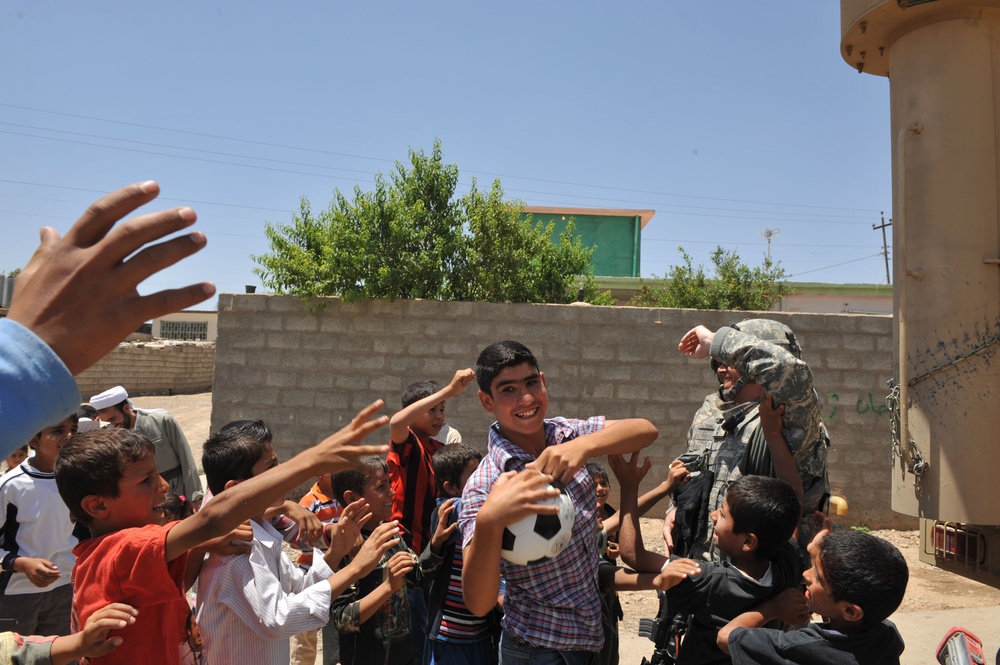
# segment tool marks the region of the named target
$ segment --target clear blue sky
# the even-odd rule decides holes
[[[163,187],[159,207],[191,204],[210,243],[205,251],[143,284],[143,293],[209,279],[224,293],[258,283],[250,256],[267,251],[263,221],[286,222],[304,194],[318,209],[326,206],[334,189],[370,188],[375,170],[388,171],[411,147],[427,149],[440,136],[446,160],[458,164],[465,187],[473,176],[485,187],[499,174],[508,195],[532,205],[656,209],[642,236],[642,275],[664,275],[679,258],[678,245],[707,265],[709,252],[719,244],[756,265],[766,252],[763,229],[778,229],[770,252],[797,281],[885,283],[879,211],[891,212],[888,79],[858,74],[839,57],[839,3],[786,0],[761,3],[684,1],[612,3],[590,1],[432,2],[58,2],[13,0],[0,9],[0,271],[23,266],[37,243],[37,228],[48,224],[64,232],[90,201],[125,184],[154,177]]]

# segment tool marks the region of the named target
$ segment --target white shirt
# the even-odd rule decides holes
[[[9,595],[44,593],[69,583],[76,559],[72,550],[78,543],[70,513],[58,492],[53,473],[40,471],[25,461],[2,476],[0,480],[0,561],[5,572],[0,575],[0,594]],[[58,567],[61,576],[48,587],[35,587],[24,573],[12,572],[11,565],[15,557],[35,557],[47,559]]]
[[[331,588],[326,580],[334,574],[321,557],[315,557],[311,570],[303,573],[281,550],[282,537],[270,525],[252,522],[254,538],[249,555],[220,556],[212,554],[207,558],[200,574],[196,619],[204,639],[205,665],[287,665],[290,660],[289,637],[301,632],[322,627],[329,619]]]

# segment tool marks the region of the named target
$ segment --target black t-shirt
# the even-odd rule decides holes
[[[847,634],[830,630],[827,624],[811,624],[804,629],[787,632],[764,628],[747,629],[739,628],[730,633],[729,644],[733,665],[753,664],[850,665],[900,665],[899,655],[904,651],[904,643],[895,625],[887,620],[865,632]]]
[[[771,559],[772,585],[764,586],[745,575],[729,563],[717,564],[699,562],[701,573],[682,581],[666,592],[668,607],[683,614],[691,613],[688,631],[684,638],[677,663],[729,663],[730,659],[718,647],[716,642],[718,631],[739,614],[750,610],[788,588],[801,584],[802,564],[795,545],[790,541]]]

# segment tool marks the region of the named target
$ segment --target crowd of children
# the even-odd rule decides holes
[[[14,649],[41,643],[17,635],[65,636],[43,642],[50,663],[88,656],[94,663],[315,663],[317,632],[323,630],[323,663],[429,665],[512,663],[618,664],[619,590],[659,590],[672,613],[687,617],[672,656],[679,663],[896,663],[904,645],[887,617],[898,607],[907,583],[907,566],[894,546],[864,533],[834,532],[824,515],[817,513],[807,563],[795,543],[801,518],[798,496],[788,482],[763,476],[746,476],[731,484],[720,509],[711,513],[714,543],[727,559],[720,565],[646,551],[639,526],[639,516],[688,480],[688,470],[677,460],[664,482],[640,498],[637,489],[650,467],[637,454],[658,437],[648,419],[549,418],[546,378],[529,348],[507,340],[483,349],[474,369],[459,370],[444,388],[426,380],[409,385],[393,418],[377,417],[380,401],[362,410],[347,427],[280,465],[268,425],[257,419],[224,425],[205,442],[202,463],[212,497],[197,511],[187,497],[171,494],[157,471],[153,444],[135,430],[93,427],[79,434],[76,414],[37,433],[28,444],[30,457],[11,455],[0,484],[0,629]],[[576,513],[568,545],[555,557],[518,566],[501,558],[506,528],[527,516],[554,514],[559,508],[544,501],[562,492],[571,497]],[[480,404],[494,418],[484,455],[468,444],[440,442],[446,403],[476,380]],[[606,456],[621,488],[618,512],[609,506],[611,484],[607,470],[591,460]],[[319,479],[294,510],[283,500],[286,493],[313,477]],[[389,424],[389,446],[363,445],[362,438]],[[282,549],[285,542],[301,550],[294,562]],[[808,624],[814,613],[826,622]]]

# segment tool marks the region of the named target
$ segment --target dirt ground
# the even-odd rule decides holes
[[[958,576],[922,562],[918,560],[919,536],[917,531],[873,530],[874,535],[887,539],[899,548],[909,565],[910,579],[900,612],[934,611],[967,608],[1000,606],[1000,590]],[[156,396],[135,398],[133,403],[142,408],[163,408],[174,414],[190,443],[196,460],[200,460],[202,443],[209,434],[211,411],[211,392],[194,395]],[[623,664],[638,663],[642,656],[649,656],[653,650],[650,641],[627,638],[637,634],[639,618],[654,617],[659,606],[654,592],[626,592],[620,595],[625,617],[619,629],[622,636],[621,660]],[[643,539],[649,549],[662,552],[662,540],[660,536],[661,520],[643,518],[642,523]]]

